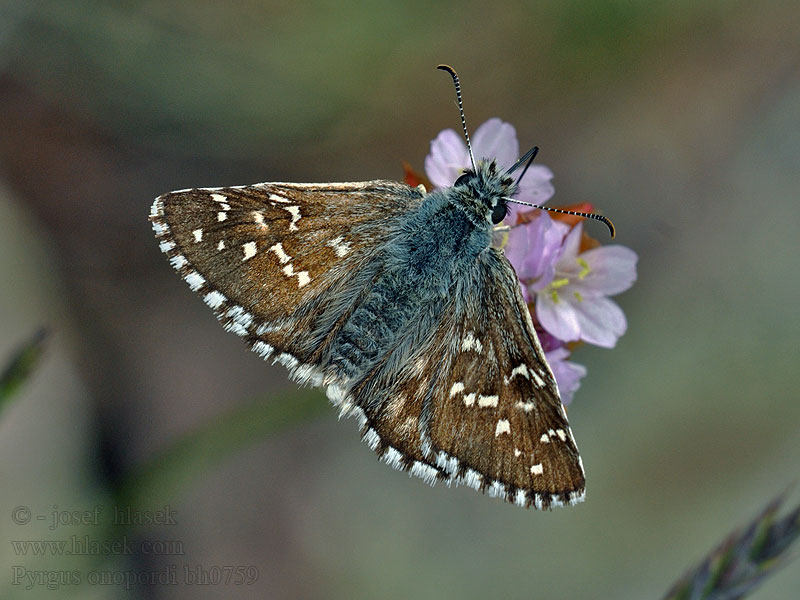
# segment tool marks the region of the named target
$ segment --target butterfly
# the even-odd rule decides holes
[[[514,269],[501,250],[492,246],[492,229],[502,221],[518,187],[510,172],[536,155],[534,149],[505,171],[490,159],[476,162],[448,188],[431,190],[386,180],[339,183],[265,183],[235,187],[185,189],[160,196],[153,203],[150,218],[162,251],[193,291],[199,294],[227,330],[239,335],[259,356],[285,365],[296,382],[321,386],[341,415],[356,418],[363,440],[385,462],[431,483],[463,484],[521,506],[543,509],[578,503],[584,499],[584,469],[554,378],[538,339]],[[454,78],[465,135],[471,155],[457,74],[443,66]]]

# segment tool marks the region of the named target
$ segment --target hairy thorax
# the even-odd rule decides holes
[[[429,314],[442,310],[454,281],[473,265],[478,255],[489,246],[491,224],[487,221],[476,227],[474,220],[459,205],[452,203],[452,197],[436,191],[427,195],[420,208],[409,216],[399,240],[388,244],[383,255],[384,268],[368,294],[351,315],[334,342],[331,357],[333,363],[349,378],[356,378],[393,344],[407,327],[418,322],[422,313]]]

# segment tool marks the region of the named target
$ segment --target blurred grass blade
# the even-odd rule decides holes
[[[184,484],[225,458],[253,443],[265,440],[274,434],[306,421],[325,410],[328,404],[318,390],[303,390],[288,392],[283,396],[236,409],[195,431],[188,434],[138,469],[118,487],[115,500],[118,506],[131,506],[138,508],[165,503]]]
[[[743,597],[757,587],[767,575],[773,573],[786,562],[786,551],[797,539],[800,534],[800,506],[776,522],[776,515],[786,496],[785,492],[768,504],[758,517],[744,528],[735,532],[696,567],[688,573],[669,591],[663,600],[735,600]]]
[[[13,395],[30,376],[41,358],[44,348],[44,342],[47,336],[46,329],[40,329],[20,348],[13,355],[0,376],[0,412]]]

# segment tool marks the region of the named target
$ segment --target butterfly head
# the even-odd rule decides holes
[[[486,222],[496,226],[506,217],[508,210],[506,198],[511,197],[517,191],[517,187],[512,177],[506,172],[498,169],[495,160],[488,161],[482,160],[478,162],[475,170],[468,170],[458,177],[453,185],[452,189],[459,205],[472,217],[478,222]]]

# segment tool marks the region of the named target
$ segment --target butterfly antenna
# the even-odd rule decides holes
[[[468,149],[473,169],[477,171],[466,124],[465,116],[464,112],[459,78],[455,70],[448,65],[442,64],[437,66],[437,69],[447,71],[452,76],[455,86],[459,111],[466,142]]]
[[[516,184],[518,185],[526,173],[528,169],[537,155],[539,150],[538,146],[534,146],[520,158],[505,172],[509,174],[513,173],[521,164],[525,163],[525,166],[522,172],[516,180]]]
[[[615,237],[615,228],[611,220],[604,216],[598,214],[573,211],[569,210],[544,206],[525,202],[506,197],[504,197],[504,200],[518,204],[524,205],[543,210],[561,214],[565,214],[587,218],[603,222],[608,227],[611,239]]]

